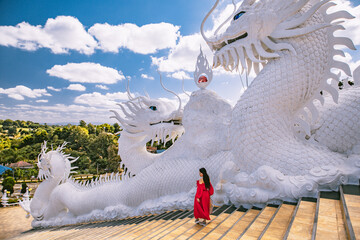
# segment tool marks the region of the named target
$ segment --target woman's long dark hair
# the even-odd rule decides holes
[[[205,186],[209,191],[210,187],[210,179],[207,173],[205,168],[202,168],[198,170],[203,174],[203,179]]]

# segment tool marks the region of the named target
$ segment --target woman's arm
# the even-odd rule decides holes
[[[210,182],[210,186],[209,193],[211,195],[213,195],[214,191],[212,184]]]
[[[202,187],[198,184],[197,187],[197,191],[195,197],[196,198],[199,203],[200,201],[200,199],[202,195],[203,191]]]

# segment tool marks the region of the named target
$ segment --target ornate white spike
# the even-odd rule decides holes
[[[295,4],[293,4],[288,7],[285,12],[287,14],[284,14],[282,20],[281,18],[281,22],[286,19],[295,14],[308,3],[309,0],[300,0]],[[282,1],[278,3],[284,6],[284,3],[286,2]],[[287,1],[287,2],[291,4],[291,1]]]
[[[320,2],[319,2],[309,9],[309,10],[299,17],[295,18],[294,19],[289,21],[285,21],[279,24],[278,27],[282,29],[291,29],[296,27],[302,24],[312,16],[321,6],[330,1],[331,0],[325,0]]]
[[[249,58],[246,58],[247,66],[246,70],[247,68],[247,74],[250,74],[252,67],[253,63],[252,62]]]
[[[346,75],[351,76],[352,76],[350,68],[348,64],[346,63],[334,60],[333,61],[332,66],[337,68],[343,70]]]
[[[309,116],[307,112],[303,109],[302,108],[299,112],[299,116],[300,115],[304,117],[306,122],[309,122],[310,118],[309,120]]]
[[[334,56],[337,55],[344,57],[345,57],[345,53],[341,50],[335,49],[334,51],[333,49],[333,54]]]
[[[234,69],[235,67],[237,70],[239,63],[239,58],[235,48],[231,47],[233,48],[230,48],[230,52],[233,58],[234,65]]]
[[[217,55],[214,55],[213,60],[213,68],[215,68],[219,66],[219,60]]]
[[[351,39],[344,37],[335,37],[333,38],[332,38],[328,41],[333,45],[343,45],[347,47],[352,50],[356,50],[356,49]]]
[[[295,120],[296,124],[297,122],[301,128],[302,129],[304,130],[306,134],[310,136],[311,134],[310,129],[310,125],[305,121],[299,117],[298,116]]]
[[[224,55],[225,56],[224,67],[226,70],[230,70],[228,69],[230,68],[226,67],[230,65],[230,57],[229,56],[230,52],[228,51],[226,51]]]
[[[251,46],[249,47],[245,46],[246,53],[249,59],[254,62],[259,62],[257,63],[262,62],[264,62],[256,58],[253,51]]]
[[[122,104],[117,104],[121,109],[122,111],[125,115],[126,116],[132,119],[134,118],[134,115],[130,114],[131,113],[128,113]]]
[[[254,46],[259,55],[265,58],[277,58],[280,56],[276,53],[272,53],[265,51],[266,50],[262,47],[260,42],[258,42],[254,44]],[[264,62],[263,60],[262,62]]]
[[[360,83],[360,66],[359,66],[354,70],[353,75],[354,83],[355,85],[359,85]]]
[[[255,75],[258,75],[260,71],[259,63],[254,63],[256,62],[253,63],[255,73],[257,74]]]
[[[224,66],[224,58],[223,54],[220,54],[219,57],[221,67],[222,66]]]
[[[295,37],[307,34],[323,28],[332,26],[331,25],[331,24],[326,23],[322,23],[320,24],[314,25],[302,28],[291,29],[287,30],[282,29],[276,30],[272,33],[271,34],[270,36],[276,38],[286,38]]]
[[[332,97],[334,102],[337,103],[338,103],[338,98],[339,94],[337,90],[337,89],[334,88],[330,85],[325,82],[322,86],[322,89],[328,92],[329,92]]]
[[[243,47],[240,47],[236,49],[240,60],[241,64],[243,68],[243,69],[247,69],[247,65],[245,61],[245,55]]]
[[[312,122],[314,122],[318,119],[319,115],[319,113],[313,102],[311,101],[306,107],[308,108],[311,113]]]
[[[331,22],[337,19],[351,19],[356,18],[348,12],[346,11],[339,11],[334,13],[333,13],[326,16],[326,20],[329,22]]]
[[[287,50],[288,50],[294,54],[296,55],[296,52],[292,45],[287,43],[275,43],[267,37],[262,40],[262,41],[268,48],[274,51]]]
[[[140,108],[136,106],[137,105],[132,102],[129,101],[124,103],[127,107],[132,113],[136,114],[137,112]]]
[[[75,162],[80,158],[78,157],[73,160],[69,161],[71,164]]]

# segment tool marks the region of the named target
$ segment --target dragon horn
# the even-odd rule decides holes
[[[127,85],[127,92],[129,100],[133,100],[133,96],[132,98],[129,88],[129,85],[130,79],[128,76],[127,80],[128,78]]]
[[[252,3],[253,5],[256,0],[244,0],[242,4],[241,3],[241,7],[248,7],[252,5]]]
[[[209,46],[211,46],[212,41],[210,41],[210,39],[205,36],[204,29],[203,30],[204,26],[204,25],[209,16],[214,10],[217,6],[219,2],[219,0],[216,0],[215,4],[214,5],[211,9],[207,14],[203,20],[201,24],[201,29],[200,27],[201,33],[202,36]]]
[[[231,20],[236,11],[236,5],[234,1],[235,0],[232,0],[233,6],[234,6],[233,13],[219,26],[216,30],[214,34],[215,35],[217,35],[218,32],[224,25],[225,24],[230,20]]]
[[[191,96],[184,90],[184,77],[182,77],[182,89],[185,94],[189,97]]]
[[[169,92],[173,94],[178,98],[179,102],[178,113],[181,109],[182,104],[181,102],[181,98],[174,92],[166,88],[163,84],[162,80],[162,76],[159,70],[158,69],[158,73],[160,76],[160,81],[161,85],[164,89],[164,90]]]

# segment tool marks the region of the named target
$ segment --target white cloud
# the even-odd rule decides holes
[[[15,26],[0,26],[0,45],[15,47],[31,51],[41,48],[49,48],[53,53],[57,54],[68,53],[70,49],[88,55],[94,53],[94,49],[97,45],[97,43],[94,39],[84,28],[78,19],[70,16],[57,16],[55,19],[49,18],[43,27],[39,25],[35,26],[25,22],[20,23]]]
[[[51,86],[48,86],[47,89],[58,92],[62,90],[60,89],[58,89]]]
[[[109,88],[107,86],[103,85],[96,85],[95,87],[105,90],[109,90]]]
[[[49,101],[47,100],[36,100],[37,103],[47,103]]]
[[[183,71],[179,71],[171,74],[166,75],[169,77],[173,77],[172,78],[183,80],[181,79],[192,79],[189,75],[189,74]]]
[[[86,89],[86,87],[80,84],[70,84],[67,88],[68,90],[79,91],[85,91]]]
[[[183,72],[182,70],[189,72],[194,72],[196,64],[196,60],[200,52],[200,45],[202,46],[202,50],[204,54],[207,58],[210,66],[212,66],[212,58],[213,54],[202,37],[199,33],[191,35],[181,37],[179,43],[175,48],[171,49],[169,55],[166,57],[159,57],[161,58],[152,57],[152,64],[158,66],[160,71],[167,72],[176,72],[171,74],[173,78],[178,78],[182,79]],[[219,68],[213,69],[214,75],[237,75],[237,72],[230,72],[226,71],[222,68],[218,67]],[[190,79],[189,75],[187,79]]]
[[[2,117],[11,119],[15,119],[30,120],[35,122],[46,123],[78,123],[82,119],[89,123],[104,123],[106,122],[111,123],[115,123],[116,121],[109,118],[112,114],[110,113],[108,108],[98,108],[73,104],[69,105],[59,104],[47,106],[39,105],[20,104],[9,109],[0,106],[0,113]]]
[[[195,70],[196,59],[200,52],[200,46],[201,44],[204,54],[208,56],[213,56],[210,50],[207,46],[201,35],[198,33],[192,35],[184,36],[180,37],[180,39],[177,45],[171,49],[169,55],[165,57],[156,58],[158,57],[152,57],[152,63],[158,66],[160,71],[165,72],[173,72],[183,70],[191,72]]]
[[[12,98],[16,100],[22,100],[26,99],[24,97],[34,98],[38,98],[44,96],[50,96],[52,95],[48,93],[46,89],[31,89],[27,87],[22,85],[19,85],[14,88],[10,88],[6,89],[0,88],[0,94],[5,94],[10,98]]]
[[[158,50],[174,47],[176,45],[176,41],[179,35],[179,26],[175,26],[171,24],[162,22],[163,23],[152,24],[148,24],[140,27],[131,23],[127,23],[119,25],[100,24],[98,23],[92,26],[88,31],[91,34],[99,41],[99,48],[106,52],[113,52],[118,53],[120,48],[126,48],[136,53],[145,54],[155,53]]]
[[[71,82],[90,83],[95,83],[112,84],[116,83],[120,80],[126,79],[125,78],[121,71],[116,71],[118,70],[112,68],[103,66],[97,63],[84,62],[82,63],[69,63],[65,65],[56,65],[46,71],[49,75],[65,79]]]
[[[128,100],[128,96],[126,92],[107,93],[104,95],[98,92],[95,92],[91,93],[83,94],[75,98],[74,102],[77,104],[82,104],[91,106],[96,107],[104,108],[109,107],[116,107],[116,103],[117,103],[121,101]]]
[[[146,74],[141,74],[141,77],[145,79],[154,80],[154,77],[150,76],[149,76]]]

